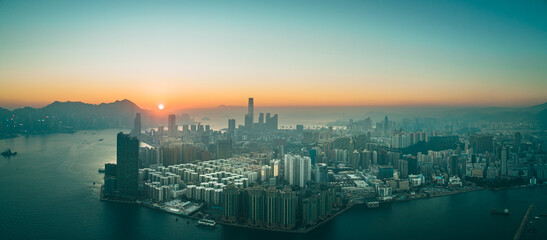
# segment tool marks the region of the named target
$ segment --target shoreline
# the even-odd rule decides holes
[[[352,202],[334,214],[312,226],[306,228],[290,229],[270,228],[253,226],[241,224],[228,223],[220,220],[216,223],[225,226],[235,227],[248,229],[264,231],[280,232],[301,234],[305,234],[310,232],[332,220],[357,205],[366,205],[366,203],[356,203]],[[414,200],[423,200],[460,194],[479,191],[490,190],[494,191],[503,190],[521,189],[530,188],[547,187],[547,184],[539,184],[535,185],[516,186],[501,188],[492,188],[478,187],[473,189],[461,191],[448,192],[425,197],[402,199],[396,199],[388,201],[383,201],[379,203],[387,203],[406,202]],[[142,202],[137,201],[117,200],[105,198],[103,196],[103,186],[101,186],[101,193],[100,200],[102,201],[116,203],[122,203],[137,204],[144,207],[184,218],[199,220],[199,218],[189,215],[168,211],[158,207]]]
[[[269,228],[265,227],[260,227],[240,224],[236,224],[228,223],[221,221],[220,220],[219,224],[226,226],[236,227],[257,230],[260,230],[277,232],[294,233],[301,234],[305,234],[310,232],[335,218],[353,207],[358,204],[350,204],[334,214],[323,220],[312,226],[306,228],[292,229]]]

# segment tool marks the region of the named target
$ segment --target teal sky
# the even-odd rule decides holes
[[[221,104],[244,105],[247,96],[253,96],[265,105],[528,105],[547,101],[547,1],[20,1],[0,0],[0,84],[13,90],[0,96],[0,106],[41,105],[57,100],[85,101],[95,103],[127,98],[142,106],[152,107],[159,103],[180,107],[207,107]]]

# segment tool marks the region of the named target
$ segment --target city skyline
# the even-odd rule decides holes
[[[246,2],[209,4],[194,2],[165,2],[161,5],[138,2],[97,3],[91,4],[67,1],[45,2],[20,2],[2,1],[0,10],[0,83],[10,89],[0,96],[0,106],[10,108],[27,106],[40,107],[55,101],[82,101],[96,104],[127,98],[147,109],[155,109],[161,103],[167,109],[211,108],[220,105],[244,106],[246,96],[262,99],[257,106],[445,106],[523,106],[544,103],[546,95],[547,30],[546,4],[532,2],[518,3],[507,1],[492,3],[477,1],[463,3],[395,2],[337,3],[317,2],[313,4],[281,2],[257,3]]]

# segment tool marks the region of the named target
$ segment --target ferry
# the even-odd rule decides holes
[[[507,215],[511,214],[510,213],[509,209],[505,209],[502,211],[503,210],[493,209],[491,210],[491,214]]]
[[[217,224],[216,223],[214,220],[206,219],[203,218],[198,221],[198,225],[209,226],[209,227],[213,227]]]

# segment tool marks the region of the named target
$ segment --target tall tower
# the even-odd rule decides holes
[[[387,116],[385,116],[384,123],[384,133],[387,134],[389,129],[389,121]]]
[[[507,176],[508,172],[508,165],[507,156],[508,151],[506,147],[505,146],[502,148],[501,157],[501,175],[503,176]]]
[[[140,135],[141,131],[141,113],[136,113],[136,116],[134,120],[134,127],[132,131],[131,135],[139,137],[138,136]]]
[[[116,170],[117,174],[117,188],[119,192],[119,197],[127,199],[136,199],[138,196],[138,181],[139,175],[138,171],[139,155],[139,140],[127,134],[120,132],[117,136],[117,165]]]
[[[176,119],[175,115],[169,115],[168,118],[168,131],[170,136],[175,136],[176,132],[177,132]]]
[[[229,119],[228,122],[228,130],[231,134],[232,133],[235,131],[236,122],[235,119]]]
[[[254,100],[253,98],[249,98],[248,101],[248,111],[249,119],[252,125],[253,122],[254,124]]]

